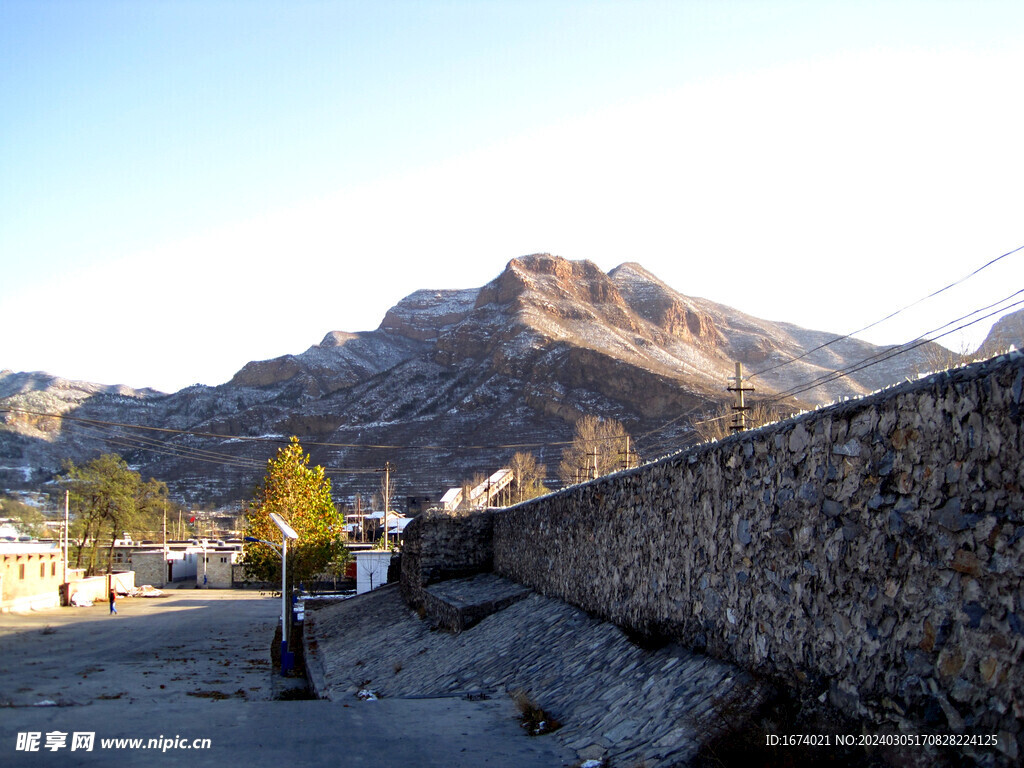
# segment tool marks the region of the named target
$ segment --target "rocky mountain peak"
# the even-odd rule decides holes
[[[711,313],[700,307],[694,300],[680,294],[637,263],[627,262],[611,271],[609,277],[635,313],[670,335],[689,343],[711,348],[719,347],[725,340]]]
[[[578,341],[600,327],[608,326],[638,332],[637,321],[612,281],[592,262],[571,260],[549,254],[534,254],[511,260],[499,276],[479,290],[473,310],[460,322],[444,331],[437,340],[438,361],[447,364],[468,358],[479,359],[489,357],[508,358],[504,347],[536,350],[557,342]]]
[[[298,436],[318,444],[313,461],[335,469],[338,493],[373,493],[379,480],[371,470],[385,461],[399,461],[406,492],[443,489],[508,460],[511,446],[534,442],[540,462],[557,466],[561,443],[571,438],[573,421],[586,412],[620,419],[634,435],[656,435],[638,449],[659,452],[692,439],[690,423],[729,399],[726,384],[736,362],[767,369],[755,381],[759,398],[781,393],[884,351],[865,342],[751,317],[729,307],[678,293],[638,264],[628,261],[606,274],[596,265],[543,253],[511,259],[499,276],[480,289],[415,291],[390,308],[377,330],[354,333],[332,331],[304,352],[246,364],[229,383],[216,387],[196,386],[168,395],[65,382],[47,375],[0,372],[0,402],[46,414],[75,410],[78,416],[104,422],[149,425],[200,433],[172,439],[182,451],[154,453],[141,443],[129,458],[149,475],[168,480],[179,496],[197,501],[237,498],[253,486],[272,446],[245,436]],[[26,488],[56,473],[64,459],[85,460],[98,453],[126,447],[97,430],[49,419],[0,421],[0,484]],[[803,404],[866,393],[903,378],[915,366],[923,366],[928,349],[917,350],[800,392]],[[232,456],[211,474],[210,456]],[[423,446],[445,446],[445,450],[419,450]]]
[[[393,333],[420,341],[435,341],[443,330],[463,320],[478,302],[477,298],[482,289],[474,288],[465,290],[419,290],[404,298],[387,312],[380,326],[380,330]]]
[[[539,295],[547,301],[575,303],[587,305],[611,305],[624,310],[626,305],[612,281],[596,264],[587,260],[572,261],[564,258],[545,253],[526,256],[511,260],[502,274],[483,289],[477,302],[478,306],[491,302],[503,305],[513,304],[517,300],[524,300],[528,303]]]
[[[327,333],[320,343],[319,347],[323,348],[340,347],[359,338],[359,334],[340,331],[332,331]]]

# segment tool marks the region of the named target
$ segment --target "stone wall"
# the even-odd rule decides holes
[[[233,587],[233,564],[239,553],[235,551],[211,549],[207,552],[199,555],[200,561],[200,571],[197,575],[197,586],[201,588],[220,589],[229,589]],[[205,559],[205,563],[201,562]]]
[[[148,585],[158,588],[166,586],[167,565],[164,552],[160,551],[132,552],[130,558],[131,569],[135,572],[138,585]]]
[[[404,599],[414,608],[423,609],[429,599],[424,590],[429,585],[443,580],[463,577],[493,570],[493,512],[487,511],[471,514],[450,513],[431,511],[417,517],[404,529],[401,561],[401,589]]]
[[[670,638],[815,693],[826,692],[833,705],[855,717],[947,732],[998,733],[1004,757],[1017,757],[1024,720],[1024,442],[1022,427],[1024,356],[1016,354],[929,378],[680,453],[644,467],[594,481],[490,515],[473,529],[481,537],[492,524],[494,571],[643,635]],[[475,526],[468,520],[442,523],[436,519],[416,530],[416,559],[423,575],[444,573],[446,552],[465,562],[457,531]]]

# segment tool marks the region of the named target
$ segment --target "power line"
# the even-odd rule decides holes
[[[920,338],[895,347],[888,347],[872,355],[857,361],[842,369],[837,369],[761,401],[765,403],[776,403],[789,398],[889,360],[1007,311],[1024,304],[1023,300],[1004,306],[1008,302],[1024,293],[1024,289],[1020,289],[1004,298],[948,322],[923,334],[924,338]],[[662,425],[641,435],[637,440],[643,440],[665,429],[697,411],[702,406],[695,406]],[[720,421],[730,418],[732,414],[726,413],[721,415],[699,420],[689,425],[695,427]],[[663,440],[645,448],[649,452],[654,452],[670,443]],[[982,312],[989,313],[948,330],[944,330],[957,323],[960,323]],[[975,274],[985,267],[982,267],[970,274]],[[984,266],[995,263],[996,259]],[[1001,258],[1016,252],[1012,251]],[[673,448],[680,449],[677,443]]]
[[[122,429],[146,431],[173,435],[232,441],[287,444],[285,437],[231,435],[101,420],[7,406],[0,408],[0,412],[25,414],[68,421],[115,445],[171,456],[248,469],[263,468],[262,462],[206,449],[176,445],[138,435],[116,436],[102,430]],[[1023,303],[1017,302],[930,339],[886,349],[853,364],[845,369],[838,369],[770,398],[765,402],[777,402],[846,376],[910,351],[924,344],[963,329]],[[572,445],[574,441],[535,442],[492,445],[400,445],[303,441],[304,446],[371,450],[444,452],[525,449],[540,449]],[[991,260],[958,280],[858,330],[831,340],[784,362],[751,374],[749,378],[762,375],[798,361],[819,350],[876,326],[962,283],[1003,259],[1024,250],[1024,245]],[[659,426],[640,435],[636,440],[642,441],[675,425],[704,406],[696,405]],[[1024,293],[1023,289],[1000,301],[975,311],[926,333],[927,336]],[[331,467],[324,470],[333,474],[355,474],[376,472],[370,468]],[[728,417],[728,415],[697,421],[693,425],[705,424]],[[617,440],[622,438],[608,437],[595,439]],[[653,445],[665,445],[664,441]]]
[[[139,436],[117,436],[98,430],[92,430],[87,427],[78,426],[110,444],[172,457],[260,471],[266,468],[265,461],[192,447],[177,446]],[[370,474],[376,470],[368,468],[336,467],[324,467],[324,473],[333,475],[354,474]]]
[[[962,283],[1005,258],[1024,250],[1024,246],[1020,246],[991,260],[959,279],[909,304],[862,328],[832,339],[788,360],[750,374],[748,378],[762,375],[799,361],[820,350],[877,326],[925,301],[930,299]],[[659,426],[644,433],[635,439],[638,443],[676,424],[696,412],[703,409],[703,405],[696,405]],[[731,414],[694,422],[691,426],[696,426],[729,418]],[[782,393],[770,400],[776,402],[790,395]],[[835,375],[839,371],[832,371],[825,376]],[[654,446],[665,445],[663,441]],[[888,349],[877,354],[885,354]],[[802,388],[799,392],[807,391]]]
[[[114,434],[82,425],[76,425],[76,429],[83,431],[109,444],[123,447],[133,450],[210,463],[248,469],[261,469],[265,464],[254,459],[248,459],[195,448],[183,448],[139,437],[126,436]]]
[[[142,435],[127,435],[114,431],[123,429],[126,425],[116,425],[105,423],[93,423],[83,420],[74,420],[71,425],[76,430],[84,432],[111,443],[137,450],[144,450],[154,453],[247,468],[263,467],[263,463],[257,460],[188,445],[177,445]]]
[[[119,428],[152,429],[196,436],[214,436],[203,433],[194,433],[181,430],[168,430],[164,428],[152,428],[115,422],[102,421],[16,408],[0,408],[0,412],[21,413],[71,421],[77,431],[101,440],[110,445],[154,454],[251,470],[263,470],[266,462],[256,459],[252,459],[195,447],[176,445],[139,435],[124,435],[112,431]],[[324,472],[332,475],[373,473],[373,468],[324,467]],[[257,441],[265,438],[252,438]],[[285,442],[280,439],[272,442]]]
[[[989,261],[958,280],[915,301],[864,327],[833,339],[786,361],[750,374],[750,378],[768,373],[803,359],[816,352],[840,341],[848,339],[855,335],[871,329],[926,301],[935,297],[973,277],[994,264],[1024,249],[1023,245]]]
[[[769,402],[776,402],[782,399],[800,394],[816,387],[826,384],[911,351],[919,347],[969,327],[977,323],[1024,304],[1023,299],[952,329],[939,334],[931,338],[926,338],[888,349],[857,362],[844,369],[838,369],[797,387],[768,399]],[[970,313],[924,334],[925,337],[973,315],[1004,302],[1023,293],[1023,288],[1005,299],[987,307]]]
[[[7,406],[2,406],[0,412],[25,414],[74,422],[88,425],[148,431],[177,435],[217,439],[223,441],[267,442],[275,444],[287,444],[288,440],[283,437],[234,435],[213,433],[93,419]],[[563,445],[571,445],[573,441],[539,442],[496,445],[399,445],[310,441],[304,440],[302,445],[319,447],[394,450],[418,450],[439,452],[448,451],[535,448]]]
[[[234,435],[204,432],[94,419],[7,406],[0,406],[0,413],[17,413],[57,419],[95,426],[151,431],[168,434],[217,439],[223,441],[267,442],[277,444],[287,444],[288,440],[283,437]],[[435,444],[415,445],[376,444],[368,443],[346,443],[302,440],[302,445],[317,447],[386,450],[418,450],[435,452],[475,450],[519,449],[540,448],[572,445],[575,440],[500,444],[460,445],[439,445]],[[622,438],[610,437],[595,437],[594,440],[603,440],[612,441]]]

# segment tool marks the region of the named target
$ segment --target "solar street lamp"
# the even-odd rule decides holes
[[[270,513],[269,517],[282,533],[282,547],[281,551],[282,565],[282,639],[281,654],[282,676],[291,666],[291,660],[288,648],[287,596],[286,592],[287,544],[288,539],[296,540],[299,536],[290,525],[275,513]]]
[[[282,627],[281,662],[282,675],[291,668],[291,655],[288,650],[287,594],[286,589],[287,549],[287,540],[298,540],[298,535],[291,526],[276,513],[270,513],[269,518],[282,533],[282,542],[280,550],[271,542],[249,536],[245,537],[246,541],[266,544],[280,555],[282,563],[282,585],[281,589],[282,609],[281,617]]]

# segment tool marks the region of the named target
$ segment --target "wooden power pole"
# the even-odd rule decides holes
[[[630,469],[632,466],[632,458],[630,444],[630,437],[627,433],[625,437],[625,450],[620,452],[620,456],[622,456],[622,469]]]
[[[737,361],[735,364],[735,376],[730,379],[735,382],[735,386],[729,386],[728,391],[736,393],[736,403],[731,409],[736,412],[731,427],[731,431],[736,432],[746,430],[746,412],[751,408],[745,405],[744,393],[756,391],[751,387],[743,387],[744,380],[742,368],[742,363]]]

